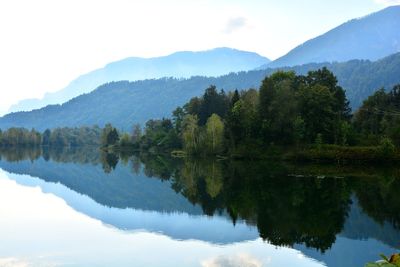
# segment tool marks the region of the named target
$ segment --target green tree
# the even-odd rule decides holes
[[[210,118],[207,120],[206,127],[206,142],[210,153],[215,154],[221,152],[223,147],[224,131],[224,125],[220,117],[216,114],[212,114]]]
[[[179,107],[175,109],[172,114],[174,127],[177,133],[180,134],[182,130],[182,124],[185,114],[186,116],[184,109],[180,107]]]
[[[233,95],[231,99],[230,106],[232,109],[233,107],[234,106],[236,102],[240,100],[240,98],[238,90],[235,90]]]
[[[305,133],[305,123],[303,119],[299,116],[298,115],[294,121],[294,134],[293,132],[294,138],[296,145],[300,145],[298,144],[304,139]]]
[[[297,103],[295,98],[294,87],[295,76],[294,72],[288,72],[278,71],[263,81],[260,88],[259,99],[259,114],[262,124],[262,133],[263,137],[266,142],[279,141],[286,141],[292,139],[293,123],[296,116]]]
[[[140,124],[135,124],[133,127],[131,138],[131,140],[132,144],[137,145],[138,145],[142,137],[142,130]]]
[[[192,115],[188,114],[190,115],[186,115],[183,121],[183,135],[182,133],[183,141],[183,146],[185,151],[190,154],[193,154],[198,152],[199,139],[199,134],[198,119],[196,115]]]
[[[309,71],[306,80],[309,86],[321,85],[327,87],[332,94],[335,100],[335,103],[333,109],[335,112],[338,120],[344,120],[349,121],[351,117],[351,109],[349,106],[349,102],[346,97],[344,89],[338,85],[338,81],[334,74],[329,70],[325,67],[322,68],[315,71]]]
[[[119,139],[119,144],[121,147],[125,147],[130,146],[132,145],[131,140],[131,136],[130,138],[129,134],[125,133],[123,135],[122,133],[120,140]]]
[[[383,88],[379,90],[363,102],[363,105],[356,111],[354,118],[354,127],[361,135],[363,140],[367,140],[367,144],[373,144],[377,145],[382,136],[388,136],[393,140],[395,144],[400,145],[400,85],[396,85],[390,92],[386,93]]]
[[[327,142],[333,142],[334,138],[333,134],[335,125],[335,113],[333,109],[335,104],[335,100],[332,94],[327,87],[318,84],[310,87],[305,86],[301,88],[299,92],[300,110],[300,116],[304,119],[305,129],[305,136],[308,141],[311,142],[316,138],[317,134],[322,134]]]
[[[183,110],[185,111],[185,114],[189,114],[199,116],[201,107],[202,105],[202,99],[201,99],[198,97],[193,97],[195,98],[191,98],[190,101],[183,106]]]
[[[388,157],[394,154],[395,150],[395,147],[391,139],[387,137],[383,137],[380,143],[379,149],[381,153],[384,157]]]
[[[106,124],[102,132],[101,139],[101,145],[104,147],[115,145],[118,143],[119,139],[119,135],[117,130],[112,125],[108,123],[109,124]]]
[[[225,117],[229,109],[229,99],[226,95],[224,91],[217,92],[216,86],[211,86],[206,89],[202,99],[198,117],[199,119],[199,125],[205,125],[205,124],[210,116],[215,113],[216,114],[223,118]]]
[[[107,141],[108,145],[113,145],[117,144],[117,143],[119,140],[119,135],[117,130],[115,129],[117,128],[113,128],[109,133],[107,137]]]

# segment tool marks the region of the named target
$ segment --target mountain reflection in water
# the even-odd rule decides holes
[[[260,237],[274,246],[293,247],[311,258],[324,262],[329,266],[362,266],[368,261],[375,260],[380,253],[390,253],[400,248],[400,200],[398,194],[400,186],[399,169],[392,167],[377,168],[364,166],[296,165],[279,162],[255,162],[182,160],[159,155],[138,155],[105,153],[92,148],[47,150],[9,149],[1,151],[0,168],[9,173],[9,177],[21,185],[38,186],[45,192],[53,193],[66,201],[74,209],[113,227],[126,231],[142,230],[161,233],[177,240],[200,240],[215,244],[227,244],[255,240]]]

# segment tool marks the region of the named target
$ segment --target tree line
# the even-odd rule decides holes
[[[256,156],[277,147],[289,150],[318,151],[318,155],[313,154],[309,157],[321,157],[322,148],[336,149],[330,157],[335,158],[338,154],[355,153],[368,155],[377,152],[373,149],[353,150],[359,147],[379,147],[387,155],[395,153],[396,147],[400,145],[400,85],[395,86],[391,91],[379,90],[365,100],[362,106],[352,114],[344,89],[339,85],[336,77],[326,67],[318,70],[309,72],[305,75],[297,75],[292,71],[278,71],[264,79],[259,89],[236,90],[228,93],[213,86],[208,87],[200,97],[193,97],[187,103],[173,111],[171,118],[154,119],[147,121],[143,128],[137,123],[130,133],[122,132],[108,123],[103,129],[96,127],[64,128],[48,129],[43,132],[21,128],[11,128],[3,132],[0,129],[0,146],[65,146],[100,145],[104,148],[134,149],[153,152],[172,151],[181,154],[202,156],[206,155],[225,156],[232,155],[244,157]]]
[[[10,128],[4,131],[0,130],[0,147],[12,147],[16,146],[33,147],[45,146],[64,147],[73,147],[87,145],[100,145],[100,135],[102,130],[97,125],[92,127],[66,128],[56,128],[52,130],[47,129],[42,133],[33,129],[29,130],[24,128]]]
[[[251,89],[226,93],[224,90],[218,90],[214,85],[207,88],[201,97],[195,97],[181,107],[176,108],[172,114],[172,119],[149,120],[142,131],[140,125],[135,125],[131,134],[125,133],[121,134],[109,124],[103,131],[102,145],[106,147],[110,146],[129,147],[144,150],[162,151],[175,149],[191,155],[222,155],[233,154],[242,155],[276,146],[290,148],[319,147],[326,144],[341,147],[368,146],[382,146],[389,152],[393,152],[400,143],[400,85],[395,86],[388,94],[382,88],[363,102],[363,104],[353,115],[343,87],[339,86],[336,77],[326,67],[303,75],[297,75],[291,71],[279,71],[264,79],[259,89]]]

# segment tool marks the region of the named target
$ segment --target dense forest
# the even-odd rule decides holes
[[[353,115],[343,88],[339,86],[336,77],[326,67],[316,71],[311,71],[306,75],[297,75],[293,72],[279,71],[264,79],[259,90],[251,89],[227,93],[212,86],[206,89],[202,96],[192,98],[189,102],[173,111],[172,119],[149,120],[143,131],[139,125],[135,125],[131,134],[124,133],[120,136],[117,129],[108,124],[104,129],[101,142],[104,147],[130,147],[142,150],[158,151],[175,150],[183,150],[184,154],[201,156],[208,155],[228,155],[240,157],[258,157],[274,148],[300,151],[297,155],[309,151],[318,152],[313,157],[327,157],[323,155],[334,150],[332,157],[337,157],[338,152],[349,153],[357,159],[367,159],[397,157],[396,148],[400,143],[400,84],[387,93],[382,89],[371,95]],[[374,147],[369,149],[364,147]]]
[[[52,130],[46,129],[43,133],[39,132],[34,129],[28,130],[24,128],[10,128],[3,132],[0,128],[0,147],[15,147],[19,146],[26,147],[51,146],[58,147],[72,147],[88,145],[99,145],[100,141],[101,129],[96,126],[92,127],[68,128],[57,128]]]
[[[114,82],[102,85],[92,92],[75,98],[61,105],[53,105],[29,112],[22,112],[12,113],[0,118],[0,128],[4,130],[13,127],[19,127],[34,128],[40,131],[62,127],[74,127],[98,125],[103,128],[107,123],[111,123],[119,130],[130,130],[133,124],[138,123],[143,126],[149,119],[158,119],[170,117],[171,111],[189,101],[192,97],[201,95],[207,86],[214,85],[220,89],[224,89],[226,93],[236,90],[244,90],[250,88],[259,88],[263,79],[279,70],[294,71],[298,74],[305,75],[310,71],[320,69],[325,66],[334,73],[340,86],[346,90],[346,94],[353,110],[358,108],[366,98],[382,87],[389,91],[396,84],[400,83],[400,52],[378,61],[356,60],[340,63],[313,63],[296,67],[275,69],[271,68],[246,72],[233,73],[218,77],[194,77],[186,79],[167,78],[132,82],[124,81]]]
[[[261,158],[275,156],[291,159],[319,159],[338,160],[343,159],[366,160],[399,159],[399,154],[397,148],[400,144],[400,85],[395,85],[391,91],[379,90],[367,98],[356,112],[352,113],[345,91],[339,84],[333,73],[326,68],[310,71],[305,75],[297,75],[292,71],[278,71],[264,79],[259,89],[236,90],[232,92],[226,92],[222,89],[218,90],[216,86],[209,86],[201,97],[194,97],[182,106],[175,109],[172,113],[172,118],[154,119],[147,121],[143,129],[140,124],[135,124],[130,133],[124,132],[108,123],[102,130],[97,126],[91,127],[46,129],[43,133],[22,128],[12,128],[0,133],[0,146],[61,146],[100,145],[105,149],[133,149],[158,153],[171,151],[178,156],[188,155],[201,157],[208,156],[246,158]]]

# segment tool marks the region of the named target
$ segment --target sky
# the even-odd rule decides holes
[[[212,0],[39,0],[0,0],[0,114],[4,114],[11,105],[23,99],[32,98],[40,98],[47,92],[59,91],[80,75],[101,67],[110,62],[132,56],[145,57],[161,56],[184,50],[197,51],[211,49],[217,47],[227,47],[256,52],[271,59],[276,59],[298,45],[331,29],[351,19],[361,17],[390,5],[400,4],[400,0]]]

